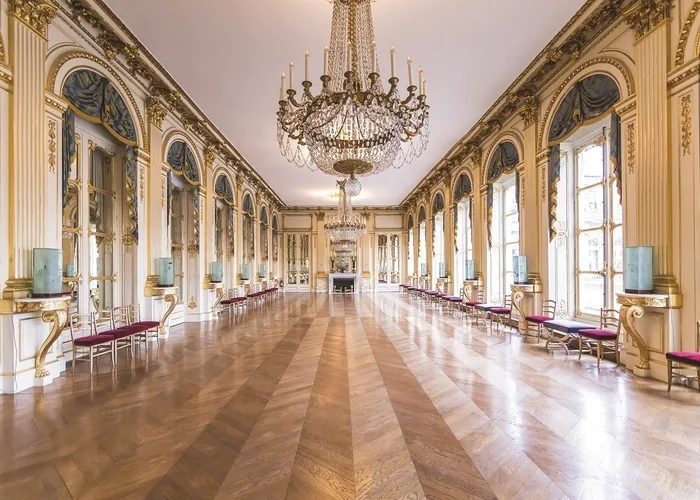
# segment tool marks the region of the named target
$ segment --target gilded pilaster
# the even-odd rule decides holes
[[[147,279],[146,287],[148,288],[148,283],[155,281],[158,274],[158,258],[170,256],[170,252],[168,248],[168,232],[167,183],[168,170],[164,163],[163,152],[163,136],[162,127],[163,117],[155,116],[152,110],[158,100],[150,97],[147,101],[149,148],[149,159],[146,170],[144,190],[147,194],[144,202],[140,204],[146,207],[148,232],[141,231],[140,237],[146,249],[149,279]]]
[[[667,21],[670,17],[672,0],[643,0],[625,13],[626,20],[635,33],[636,44],[637,94],[638,111],[636,125],[636,168],[638,195],[640,201],[637,228],[638,245],[652,245],[654,249],[654,286],[659,292],[673,294],[680,292],[672,273],[672,246],[670,199],[669,105],[667,91],[667,74],[671,67],[670,25]]]
[[[56,14],[53,4],[35,0],[14,0],[9,3],[9,64],[13,69],[13,92],[10,122],[9,229],[8,245],[10,250],[9,277],[4,293],[7,299],[31,288],[32,248],[45,247],[49,242],[47,235],[47,196],[49,179],[47,163],[48,159],[47,124],[44,107],[46,73],[45,62],[47,51],[46,31],[48,25]],[[55,212],[51,219],[55,220]]]

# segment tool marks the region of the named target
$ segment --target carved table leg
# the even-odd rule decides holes
[[[639,349],[639,361],[634,365],[637,369],[648,372],[650,368],[649,363],[649,354],[647,346],[644,340],[641,336],[636,328],[636,320],[640,318],[644,315],[644,309],[638,305],[622,305],[620,312],[621,323],[625,330],[633,339]]]
[[[49,334],[38,350],[35,359],[35,377],[40,378],[50,375],[49,370],[45,368],[45,359],[48,352],[53,345],[58,339],[65,326],[67,319],[67,309],[60,309],[58,310],[46,311],[42,313],[42,320],[47,323],[51,323],[51,329]]]
[[[520,291],[516,291],[513,295],[513,305],[517,311],[519,315],[519,323],[518,327],[521,335],[527,335],[527,323],[525,319],[526,315],[522,307],[522,301],[524,297],[524,292]]]
[[[170,303],[170,305],[164,314],[160,322],[159,331],[159,335],[168,335],[169,331],[169,324],[168,320],[170,315],[171,315],[177,304],[177,296],[174,294],[168,294],[163,297],[164,302]]]

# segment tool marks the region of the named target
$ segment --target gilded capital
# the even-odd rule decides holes
[[[673,4],[673,0],[641,0],[623,13],[627,24],[635,31],[635,39],[639,40],[671,17],[671,9]]]
[[[519,115],[524,123],[525,127],[529,127],[530,125],[534,123],[537,117],[538,106],[536,98],[533,96],[527,96],[523,101],[523,103],[518,110]]]
[[[205,165],[210,168],[212,167],[217,155],[216,150],[216,145],[209,142],[205,144],[204,151],[204,155]]]
[[[11,12],[14,17],[26,25],[41,36],[47,38],[47,29],[48,25],[56,15],[56,6],[53,1],[37,0],[10,0],[10,6]]]
[[[167,113],[166,109],[162,103],[159,98],[151,96],[147,99],[146,104],[146,109],[147,113],[148,121],[160,129],[162,128],[162,124]]]

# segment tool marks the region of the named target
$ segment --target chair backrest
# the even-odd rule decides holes
[[[556,301],[552,300],[545,300],[543,303],[542,311],[542,315],[547,316],[553,318],[556,316]]]
[[[511,296],[512,295],[508,294],[504,296],[504,308],[512,309],[512,301]]]
[[[476,291],[476,297],[473,301],[475,302],[482,303],[484,302],[484,290],[480,288]]]
[[[445,294],[447,289],[447,279],[443,278],[439,278],[436,283],[436,291],[441,294]]]
[[[227,292],[228,295],[226,296],[230,299],[235,298],[237,295],[237,289],[229,289]]]
[[[75,339],[87,336],[92,336],[95,332],[94,313],[85,314],[75,313],[71,315],[69,327],[72,341],[75,341]]]
[[[129,322],[129,324],[135,323],[141,321],[140,310],[140,305],[138,304],[132,304],[128,306]]]
[[[251,293],[251,285],[249,284],[244,284],[244,295],[247,296]]]
[[[130,325],[130,312],[128,306],[115,306],[112,311],[112,324],[114,328],[118,328]]]
[[[108,310],[104,311],[100,311],[99,319],[97,314],[94,314],[94,318],[93,321],[95,333],[100,333],[104,331],[113,329],[113,314],[112,310]]]
[[[601,329],[604,329],[616,331],[619,335],[621,324],[618,311],[614,309],[601,309],[600,324]]]

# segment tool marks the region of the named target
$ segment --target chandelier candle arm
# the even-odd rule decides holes
[[[323,75],[328,75],[328,62],[329,48],[326,46],[324,49],[324,66]]]
[[[284,92],[285,88],[285,75],[283,72],[281,76],[280,95],[280,102],[281,102],[285,101]]]
[[[290,60],[289,67],[289,72],[290,76],[289,79],[289,90],[293,90],[293,75],[294,63],[291,61]]]
[[[377,48],[376,43],[373,39],[371,44],[372,48],[371,59],[371,69],[372,73],[377,73],[376,64],[376,52]]]
[[[424,95],[423,90],[423,70],[421,66],[419,66],[418,74],[419,94],[420,95]]]
[[[309,51],[306,51],[305,56],[305,81],[309,81],[309,58],[310,56]]]
[[[391,68],[391,77],[392,79],[396,77],[395,70],[395,49],[393,46],[390,48]]]
[[[408,70],[409,84],[409,88],[413,86],[412,64],[412,61],[410,57],[409,56],[407,60]]]

